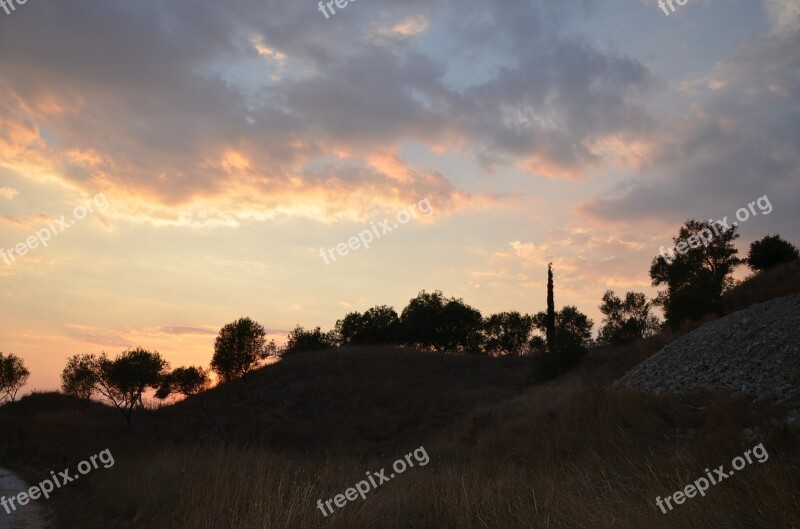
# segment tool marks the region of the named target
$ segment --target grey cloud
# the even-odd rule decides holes
[[[782,229],[788,237],[800,238],[800,195],[796,192],[800,181],[800,153],[796,148],[800,135],[800,113],[798,107],[800,88],[800,30],[782,32],[748,42],[730,57],[717,65],[710,78],[719,87],[699,101],[691,118],[675,124],[663,140],[664,147],[647,174],[635,184],[608,197],[596,199],[582,206],[583,210],[602,219],[618,221],[652,219],[679,224],[687,217],[706,218],[718,215],[733,215],[737,209],[765,194],[775,203],[775,212],[746,228],[762,234]]]
[[[310,3],[243,0],[221,3],[208,0],[157,1],[88,0],[79,2],[38,2],[2,22],[0,69],[14,75],[0,75],[0,83],[31,102],[52,91],[85,105],[79,112],[40,116],[38,125],[56,138],[54,149],[93,149],[107,158],[103,165],[89,168],[64,163],[61,169],[72,180],[81,184],[102,176],[128,189],[159,197],[166,204],[181,203],[196,195],[217,193],[227,185],[226,177],[205,162],[230,147],[244,151],[263,174],[249,185],[268,191],[292,174],[303,174],[302,164],[326,156],[326,146],[341,144],[353,147],[358,155],[375,148],[393,148],[408,140],[444,143],[453,135],[465,138],[480,160],[492,165],[539,155],[560,165],[580,170],[597,161],[587,144],[606,134],[647,134],[652,127],[647,112],[634,102],[638,94],[650,88],[650,73],[633,59],[600,51],[585,41],[561,33],[570,16],[579,16],[587,2],[539,3],[515,0],[499,4],[475,1],[430,3],[410,2],[402,6],[362,3],[326,22]],[[447,65],[414,39],[378,41],[368,38],[372,28],[407,13],[420,13],[431,19],[431,31],[446,32],[451,46],[467,55],[474,52],[497,64],[493,75],[476,85],[460,88],[446,83]],[[265,44],[286,55],[291,65],[305,73],[268,82],[254,100],[211,67],[242,60],[253,53],[241,44],[254,35],[263,37]],[[550,116],[548,124],[519,118],[533,115]]]

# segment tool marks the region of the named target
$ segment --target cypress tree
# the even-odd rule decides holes
[[[546,330],[546,338],[548,350],[550,353],[554,352],[555,328],[556,318],[555,314],[554,295],[553,277],[552,268],[552,263],[549,263],[548,268],[547,301]]]

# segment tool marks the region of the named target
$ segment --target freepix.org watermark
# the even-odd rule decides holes
[[[109,203],[104,193],[99,193],[73,209],[71,220],[67,220],[65,215],[54,221],[50,221],[47,227],[37,230],[36,234],[30,236],[23,242],[17,244],[8,250],[0,247],[0,258],[8,267],[15,263],[18,257],[24,256],[40,246],[47,247],[50,240],[76,224],[76,222],[85,219],[89,213],[94,213],[96,209],[102,212],[109,208]]]
[[[430,217],[433,213],[433,208],[429,200],[425,198],[414,204],[408,210],[400,211],[395,218],[396,222],[392,223],[392,219],[385,219],[377,225],[374,220],[370,222],[370,228],[361,232],[356,236],[351,237],[345,242],[341,243],[334,247],[326,249],[325,247],[320,247],[320,255],[327,266],[332,261],[336,261],[336,253],[341,257],[346,256],[351,250],[354,251],[361,248],[368,249],[370,244],[379,238],[407,223],[413,218],[417,218],[417,208],[424,217]]]
[[[324,15],[327,20],[330,16],[327,11],[330,10],[331,14],[334,15],[336,14],[336,10],[334,9],[334,5],[340,9],[346,8],[350,1],[351,2],[356,0],[331,0],[326,2],[320,1],[318,5],[318,10]]]
[[[0,0],[0,9],[3,9],[7,15],[9,15],[16,10],[15,2],[20,5],[26,4],[28,0]]]
[[[701,244],[707,247],[712,242],[714,237],[726,232],[734,227],[739,226],[738,222],[728,223],[728,218],[726,215],[722,220],[718,220],[713,222],[709,219],[714,232],[706,227],[695,235],[694,235],[685,240],[678,241],[676,245],[665,250],[663,246],[660,247],[660,254],[668,264],[671,264],[677,256],[676,252],[684,256],[690,249],[698,248]],[[743,207],[737,210],[736,217],[740,222],[745,222],[752,216],[759,215],[754,206],[758,205],[758,208],[763,215],[768,215],[773,211],[773,207],[767,195],[764,195],[755,201],[749,203],[747,207]]]
[[[392,467],[395,473],[391,473],[387,477],[385,468],[373,473],[366,471],[366,475],[369,481],[365,480],[360,481],[353,487],[347,489],[344,494],[339,494],[324,502],[320,498],[317,503],[317,506],[325,517],[334,512],[332,504],[339,508],[344,507],[348,501],[355,501],[360,496],[365,501],[367,493],[387,482],[404,472],[409,468],[414,466],[413,458],[421,467],[425,466],[431,461],[424,447],[420,446],[416,450],[395,461]]]
[[[683,6],[687,4],[689,0],[659,0],[658,5],[667,16],[676,11],[676,8],[674,4],[676,4],[679,6]]]
[[[678,505],[683,504],[686,498],[694,498],[698,493],[703,497],[711,485],[716,485],[723,480],[731,476],[737,471],[744,469],[747,464],[753,464],[752,454],[759,463],[764,463],[769,459],[769,455],[761,442],[750,450],[744,452],[744,457],[738,456],[732,460],[731,465],[734,468],[726,473],[724,465],[720,465],[713,473],[707,468],[705,470],[708,480],[704,477],[699,478],[691,484],[667,497],[662,500],[660,496],[656,498],[656,504],[665,515],[668,512],[664,506],[665,502],[670,511],[674,509],[670,501],[671,500]]]
[[[32,486],[29,490],[7,498],[4,496],[0,498],[0,504],[5,510],[8,515],[17,510],[17,506],[25,506],[32,500],[36,500],[42,497],[49,499],[50,493],[72,481],[79,479],[80,475],[85,475],[94,470],[99,468],[98,461],[103,464],[103,468],[108,469],[114,466],[115,461],[109,449],[105,449],[98,454],[91,456],[88,460],[82,461],[77,465],[78,474],[71,474],[69,468],[57,474],[53,471],[50,472],[51,478],[45,479],[36,486]]]

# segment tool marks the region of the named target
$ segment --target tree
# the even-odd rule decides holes
[[[442,352],[475,352],[479,350],[482,342],[481,330],[483,321],[480,312],[456,298],[445,298],[441,290],[430,293],[423,290],[416,298],[412,299],[400,316],[404,341],[410,345]]]
[[[408,304],[403,310],[400,317],[403,331],[404,340],[408,345],[424,348],[432,348],[438,351],[443,351],[445,346],[441,337],[442,332],[441,327],[446,301],[441,291],[436,291],[429,293],[423,290],[414,298]]]
[[[320,327],[317,327],[313,330],[308,330],[298,325],[289,333],[287,343],[282,352],[282,356],[293,354],[299,352],[307,352],[331,349],[336,347],[336,337],[334,332],[322,333]]]
[[[12,354],[5,355],[0,351],[0,403],[7,401],[14,402],[19,389],[24,386],[30,376],[30,372],[25,366],[22,358]]]
[[[482,347],[483,338],[481,333],[483,321],[481,313],[476,309],[464,303],[462,299],[451,298],[445,306],[443,315],[442,328],[443,332],[440,339],[444,344],[444,350],[454,352],[467,353],[479,353]]]
[[[61,374],[62,390],[66,394],[83,400],[88,403],[94,393],[98,380],[98,369],[97,358],[93,355],[83,354],[85,355],[75,355],[69,358],[67,364]]]
[[[143,407],[142,396],[147,389],[158,389],[168,368],[168,363],[162,358],[158,352],[152,352],[139,347],[123,352],[112,361],[104,352],[97,361],[97,378],[96,391],[117,408],[125,417],[127,425],[131,425],[131,416],[136,407]]]
[[[690,219],[680,228],[678,236],[674,240],[677,250],[672,257],[663,252],[652,260],[650,271],[653,286],[667,285],[667,289],[658,293],[655,303],[663,306],[667,322],[673,329],[677,329],[684,320],[698,320],[713,312],[720,313],[722,309],[721,296],[733,283],[731,276],[733,269],[743,262],[737,256],[738,252],[732,242],[739,237],[736,226],[719,226],[715,223]]]
[[[537,368],[539,379],[549,379],[566,371],[578,363],[592,345],[592,335],[593,321],[574,306],[565,306],[556,315],[556,325],[550,345],[539,336],[535,336],[530,343],[531,350],[536,353],[539,358]],[[535,327],[542,333],[546,333],[548,316],[544,311],[533,316],[532,320]]]
[[[223,327],[220,331],[215,341],[215,349],[210,368],[225,382],[239,378],[245,378],[247,374],[258,366],[260,362],[276,352],[276,347],[273,341],[266,343],[266,332],[263,326],[249,318],[244,317]]]
[[[600,311],[604,314],[603,325],[599,332],[598,341],[606,345],[621,345],[656,334],[660,328],[660,323],[657,317],[650,313],[651,304],[643,293],[633,292],[627,292],[624,300],[620,299],[613,291],[607,290],[603,296]]]
[[[502,355],[517,356],[525,353],[528,347],[533,327],[533,318],[528,315],[523,315],[516,311],[493,314],[484,321],[484,332],[485,336],[484,347],[487,352]]]
[[[556,322],[556,317],[554,299],[554,285],[552,269],[552,263],[548,263],[548,270],[547,297],[547,313],[544,321],[545,325],[545,332],[547,345],[550,350],[554,349],[555,328]]]
[[[759,241],[755,241],[751,244],[746,262],[748,266],[752,271],[756,272],[768,270],[780,264],[796,261],[800,260],[800,253],[794,245],[783,239],[778,235],[764,237]]]
[[[335,331],[338,342],[342,345],[371,345],[397,343],[399,339],[400,320],[398,314],[392,307],[384,306],[376,306],[366,311],[363,315],[357,312],[348,313],[344,319],[337,321]]]
[[[554,342],[555,346],[554,352],[569,356],[570,360],[577,360],[587,352],[588,348],[592,346],[592,330],[594,323],[588,316],[582,313],[574,306],[565,306],[558,313],[556,319],[556,329]]]
[[[358,312],[350,312],[343,318],[336,322],[334,331],[337,343],[343,346],[360,344],[363,339],[364,333],[364,326],[363,315]]]
[[[208,372],[201,367],[190,366],[177,368],[171,372],[164,375],[155,394],[155,397],[162,400],[168,398],[171,394],[176,393],[186,397],[200,393],[209,389],[211,383]]]

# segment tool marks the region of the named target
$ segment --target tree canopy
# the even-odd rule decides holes
[[[17,393],[25,384],[30,376],[30,372],[25,366],[22,358],[10,353],[7,356],[0,352],[0,403],[7,401],[15,401]]]
[[[751,244],[746,262],[749,268],[755,272],[765,271],[781,264],[800,260],[800,253],[794,245],[783,239],[778,235],[764,236],[764,238]]]
[[[265,327],[246,316],[236,321],[228,324],[221,329],[215,341],[214,352],[211,363],[211,369],[216,372],[222,381],[228,381],[244,377],[264,360],[277,351],[274,342],[267,343]]]
[[[598,342],[607,345],[620,345],[651,336],[659,331],[660,325],[659,319],[650,312],[651,304],[643,293],[635,292],[627,292],[624,300],[620,298],[612,291],[608,290],[604,295],[599,309],[604,316],[603,325],[599,332]]]
[[[456,298],[445,298],[441,291],[429,293],[424,290],[412,299],[400,316],[404,339],[409,345],[441,352],[476,352],[480,349],[482,324],[483,320],[480,312]]]
[[[677,328],[684,320],[698,320],[713,312],[720,312],[722,307],[721,302],[722,293],[733,284],[731,275],[735,267],[743,262],[737,256],[738,252],[733,243],[739,236],[736,226],[721,226],[715,223],[690,219],[679,230],[678,236],[673,239],[677,250],[672,258],[661,254],[653,259],[650,271],[653,286],[667,286],[666,290],[660,292],[655,302],[663,306],[667,322],[673,328]]]

